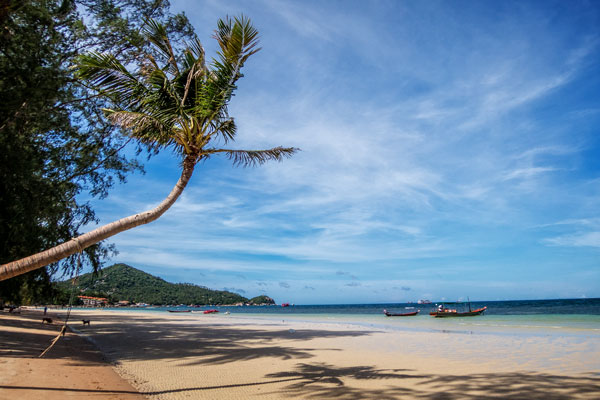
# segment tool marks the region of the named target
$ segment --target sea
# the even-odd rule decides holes
[[[428,304],[406,303],[374,304],[302,305],[292,305],[285,307],[279,305],[263,306],[213,306],[191,307],[187,306],[124,308],[115,309],[122,312],[137,312],[165,314],[169,311],[191,311],[180,314],[190,318],[209,318],[214,315],[223,316],[233,319],[254,320],[258,322],[283,324],[294,321],[303,322],[340,324],[372,329],[452,333],[532,336],[571,336],[585,338],[600,338],[600,298],[581,299],[528,300],[492,301],[471,301],[471,309],[487,306],[484,315],[469,317],[445,318],[434,318],[428,313],[436,307],[437,303]],[[419,310],[418,316],[402,317],[388,317],[383,314],[384,309],[394,313],[404,313]],[[204,315],[203,310],[216,309],[220,313]],[[467,303],[452,304],[452,308],[468,307]]]

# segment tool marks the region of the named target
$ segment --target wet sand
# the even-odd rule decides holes
[[[77,310],[73,319],[91,318],[91,326],[74,326],[101,350],[119,374],[150,399],[347,399],[468,399],[499,398],[558,400],[563,399],[598,399],[600,394],[600,338],[588,338],[549,336],[469,335],[452,333],[390,331],[347,324],[281,321],[276,319],[259,320],[236,315],[129,313],[105,311]],[[57,370],[68,379],[67,366],[89,362],[85,350],[69,360],[53,358]],[[25,368],[9,378],[10,385],[27,386],[33,385]],[[9,388],[25,398],[44,398],[30,390]],[[28,355],[9,355],[13,363],[22,364]],[[79,392],[80,398],[98,398],[96,393]],[[6,374],[6,354],[3,348],[1,374]],[[6,386],[0,386],[0,399],[7,395]],[[74,379],[55,382],[54,389]],[[36,321],[35,326],[25,326],[25,330],[40,330]],[[119,399],[132,393],[114,393]]]

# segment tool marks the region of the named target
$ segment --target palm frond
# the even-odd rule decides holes
[[[81,55],[77,58],[76,71],[76,76],[80,79],[87,80],[96,88],[103,91],[120,100],[132,97],[135,92],[144,88],[143,84],[118,61],[114,55],[95,52],[91,52],[87,54]]]
[[[266,150],[241,150],[219,149],[208,149],[204,155],[208,156],[219,153],[223,153],[232,161],[235,166],[242,166],[247,167],[252,166],[261,165],[268,161],[272,160],[281,161],[285,158],[288,158],[301,149],[292,147],[288,148],[279,147]]]
[[[236,87],[235,83],[242,75],[240,71],[248,57],[260,50],[258,46],[258,32],[251,24],[249,18],[243,17],[233,19],[227,18],[218,21],[218,27],[213,36],[217,41],[220,47],[219,55],[221,60],[213,60],[212,67],[212,72],[208,77],[197,97],[197,108],[203,110],[203,115],[208,121],[217,117],[222,109],[226,107],[231,98]]]
[[[237,131],[237,127],[235,123],[233,118],[228,118],[223,120],[217,121],[218,122],[214,128],[214,131],[222,137],[226,143],[231,140],[233,140]]]
[[[244,63],[248,57],[260,50],[257,46],[258,44],[258,31],[252,25],[250,19],[242,15],[241,17],[237,17],[232,20],[228,16],[223,20],[219,20],[217,24],[217,29],[213,36],[217,41],[221,49],[219,53],[225,62],[232,64]]]
[[[196,64],[200,64],[202,67],[202,69],[206,69],[205,60],[205,51],[200,41],[197,37],[190,43],[186,43],[186,48],[185,52],[184,65],[186,69],[190,69],[192,65]]]
[[[214,142],[218,139],[226,143],[235,139],[237,128],[234,120],[229,116],[228,105],[236,88],[236,81],[243,76],[241,70],[248,58],[260,50],[258,46],[258,32],[247,17],[227,18],[219,21],[213,37],[217,40],[219,48],[218,55],[207,67],[204,48],[196,36],[177,57],[174,52],[165,27],[150,18],[143,27],[143,33],[153,49],[143,55],[143,59],[135,72],[131,72],[117,60],[116,56],[93,53],[80,57],[78,68],[79,77],[88,80],[103,94],[115,102],[112,108],[104,111],[112,123],[124,129],[131,136],[155,150],[168,147],[187,159],[199,160],[222,152],[237,165],[250,166],[262,164],[270,160],[281,160],[294,154],[299,149],[278,147],[268,150],[243,150],[219,149]]]
[[[142,29],[142,31],[146,38],[162,56],[166,59],[168,71],[173,75],[177,75],[180,73],[176,58],[168,36],[166,27],[153,19],[147,19]]]
[[[108,119],[114,124],[126,129],[129,129],[135,132],[136,131],[144,130],[150,128],[160,129],[166,124],[149,115],[143,113],[128,111],[118,111],[110,109],[103,109]]]
[[[138,112],[119,110],[104,109],[107,117],[112,123],[125,129],[129,132],[131,137],[134,137],[146,144],[152,145],[152,147],[159,148],[167,146],[173,142],[173,138],[171,136],[171,132],[173,121],[169,120],[161,120],[154,115]]]

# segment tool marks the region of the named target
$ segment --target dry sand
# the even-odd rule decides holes
[[[118,375],[112,366],[104,358],[97,348],[84,338],[70,332],[60,339],[52,349],[42,358],[37,358],[48,346],[60,331],[61,323],[51,311],[48,316],[53,319],[53,325],[41,324],[43,315],[41,311],[23,311],[19,314],[9,314],[0,312],[0,400],[35,399],[53,400],[91,398],[103,400],[122,400],[146,399],[132,385]]]
[[[504,399],[600,399],[600,338],[589,338],[553,336],[469,335],[449,333],[385,331],[352,325],[250,319],[239,315],[159,314],[77,310],[74,319],[91,318],[91,326],[75,326],[82,334],[94,342],[110,360],[119,374],[150,399]],[[40,373],[28,370],[35,363],[31,357],[41,346],[29,349],[28,343],[39,341],[39,336],[46,333],[37,322],[7,324],[6,316],[0,316],[0,334],[4,339],[6,329],[21,330],[28,336],[12,338],[14,346],[28,348],[24,353],[7,353],[7,345],[1,344],[0,363],[0,398],[48,398],[30,387],[63,388],[65,394],[76,393],[75,398],[129,398],[131,389],[119,389],[94,372],[81,372],[82,367],[91,368],[89,356],[93,352],[78,341],[76,354],[65,360],[57,355],[45,360],[61,378],[37,382]],[[91,376],[100,389],[73,392],[70,385],[82,375]],[[71,336],[71,342],[63,341],[63,346],[72,347],[77,338]],[[100,368],[101,362],[97,360],[93,367]],[[97,397],[112,394],[117,397]]]

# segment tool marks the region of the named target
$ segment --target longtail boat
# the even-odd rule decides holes
[[[220,311],[215,309],[214,309],[210,309],[208,310],[204,310],[203,313],[206,314],[218,313]]]
[[[191,312],[191,310],[168,310],[168,312],[175,313],[184,313]]]
[[[421,310],[413,311],[415,312],[400,313],[391,313],[386,310],[383,310],[383,312],[386,316],[390,317],[399,316],[403,317],[408,316],[416,316],[420,311]]]
[[[472,309],[469,300],[468,305],[468,311],[459,311],[445,306],[450,305],[464,304],[462,303],[441,303],[437,309],[432,310],[429,314],[430,315],[437,318],[452,317],[460,317],[477,316],[483,314],[487,308],[487,306],[480,308],[476,309]]]

